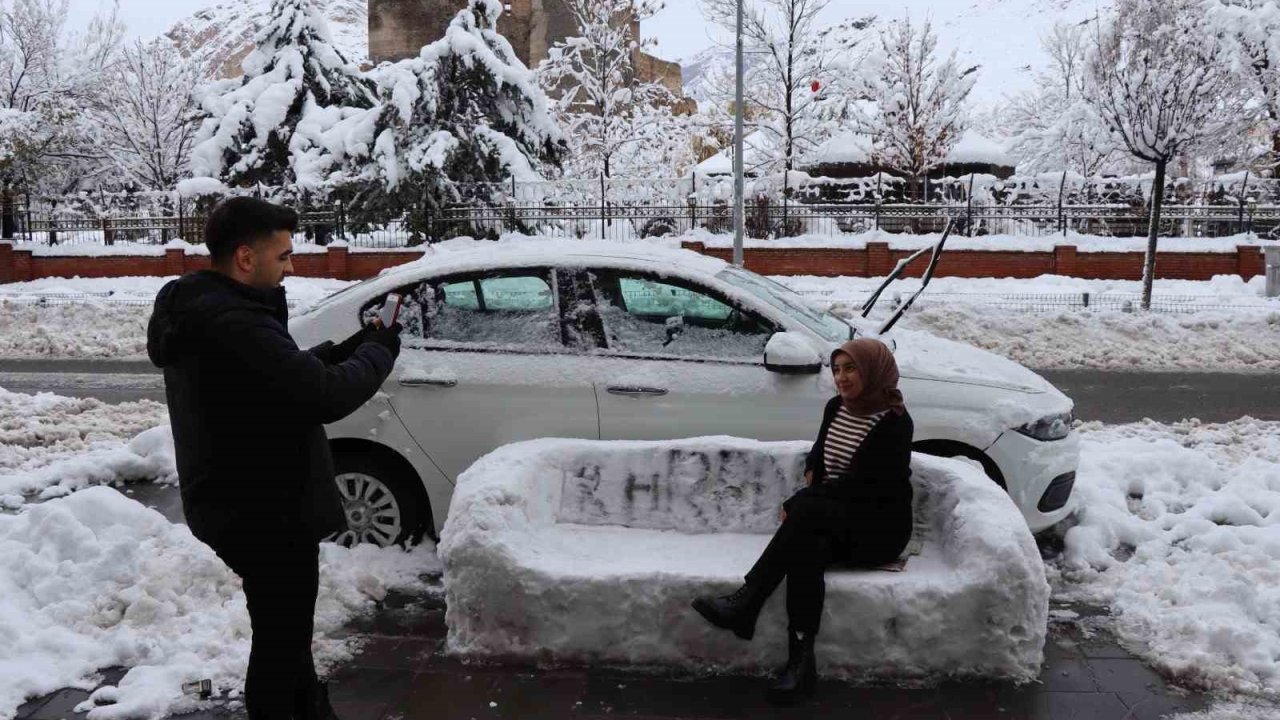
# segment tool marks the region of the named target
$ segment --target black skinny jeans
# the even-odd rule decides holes
[[[816,486],[803,489],[786,502],[787,516],[756,563],[746,576],[747,583],[768,598],[785,577],[787,584],[786,604],[790,631],[816,634],[819,630],[825,595],[824,571],[832,562],[845,561],[861,564],[875,564],[891,561],[883,548],[859,547],[849,531],[856,521],[856,506],[844,500],[829,496]]]
[[[224,545],[213,549],[242,580],[252,627],[252,644],[245,688],[245,704],[250,720],[309,720],[317,716],[319,686],[311,650],[315,607],[318,591],[318,543],[300,538]]]

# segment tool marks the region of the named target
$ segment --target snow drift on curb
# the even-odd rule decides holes
[[[250,647],[250,625],[239,579],[183,525],[176,525],[111,488],[94,487],[42,504],[27,505],[18,515],[0,515],[0,718],[12,718],[22,701],[66,687],[94,688],[91,675],[112,665],[129,668],[117,687],[100,689],[99,699],[115,701],[89,710],[90,720],[157,717],[198,709],[197,702],[180,691],[181,683],[211,677],[219,691],[241,689]],[[320,593],[316,611],[315,651],[322,666],[351,658],[354,648],[337,633],[351,617],[370,611],[389,589],[422,589],[420,574],[438,569],[433,547],[421,546],[411,553],[363,545],[351,550],[325,543],[321,555]]]

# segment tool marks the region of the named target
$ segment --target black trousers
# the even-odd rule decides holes
[[[767,597],[786,579],[786,605],[790,631],[816,634],[819,630],[825,595],[824,571],[834,562],[872,564],[890,561],[883,548],[859,544],[856,539],[859,512],[856,506],[826,493],[822,487],[809,487],[802,490],[786,502],[787,516],[756,563],[746,576],[746,582]]]
[[[242,580],[252,627],[252,645],[245,687],[245,704],[250,720],[305,720],[317,717],[319,685],[311,650],[315,608],[318,591],[318,543],[299,538],[228,544],[213,549]]]

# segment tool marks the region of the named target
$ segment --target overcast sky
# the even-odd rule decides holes
[[[670,0],[660,15],[645,23],[644,34],[659,39],[659,55],[672,59],[679,59],[694,54],[711,45],[698,2],[694,0]],[[218,0],[120,0],[121,15],[133,36],[146,38],[158,35],[180,20],[203,8],[218,4]],[[71,10],[77,24],[84,24],[98,10],[109,5],[103,0],[71,0]]]

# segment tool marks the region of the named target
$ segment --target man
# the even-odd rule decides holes
[[[366,328],[338,346],[329,342],[305,352],[299,349],[287,331],[288,312],[282,280],[291,271],[292,237],[299,220],[294,211],[252,198],[229,198],[215,207],[205,224],[205,237],[213,269],[191,273],[167,284],[158,295],[148,329],[148,353],[153,363],[163,369],[184,513],[193,535],[210,546],[242,578],[253,635],[244,699],[251,720],[333,719],[326,688],[318,682],[311,653],[314,611],[318,588],[318,541],[346,527],[327,438],[322,426],[347,416],[374,395],[390,373],[399,352],[399,328]]]

